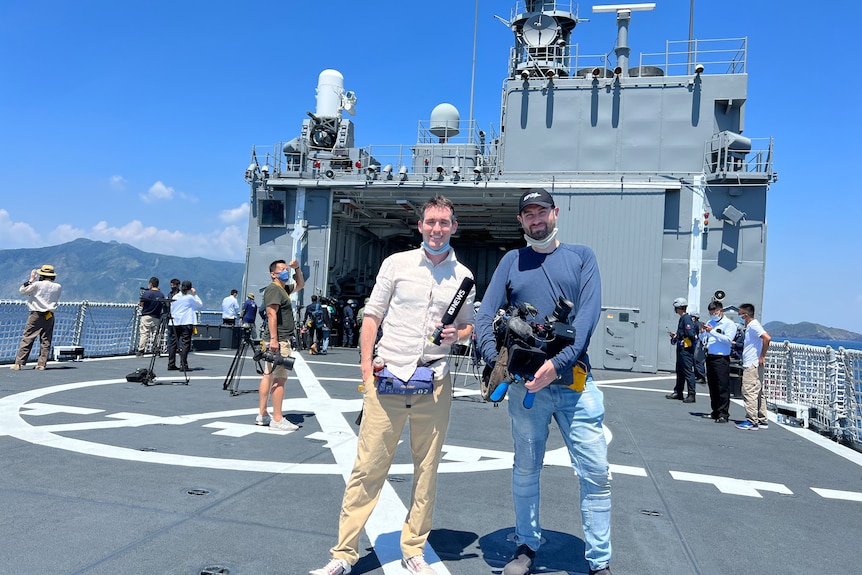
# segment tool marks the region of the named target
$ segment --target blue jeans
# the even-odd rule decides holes
[[[539,519],[540,499],[540,477],[552,415],[559,426],[580,484],[580,505],[585,542],[585,557],[591,569],[597,570],[607,565],[611,557],[610,529],[611,497],[606,443],[602,427],[604,415],[603,395],[589,374],[584,392],[579,393],[561,385],[551,385],[537,392],[531,409],[524,408],[522,403],[527,389],[522,385],[513,385],[509,388],[508,408],[511,419],[514,443],[513,494],[516,519],[516,541],[538,551],[541,538],[541,528]]]

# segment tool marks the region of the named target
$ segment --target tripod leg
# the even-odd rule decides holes
[[[232,361],[223,384],[223,390],[227,390],[229,388],[240,365],[246,348],[246,342],[242,341]],[[235,391],[232,387],[231,392]],[[240,367],[239,371],[241,371]]]

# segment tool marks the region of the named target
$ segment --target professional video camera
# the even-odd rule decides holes
[[[258,362],[263,361],[269,362],[275,365],[283,365],[287,370],[292,370],[295,362],[295,358],[288,356],[281,356],[280,354],[271,352],[267,350],[265,351],[258,351],[254,353],[253,360]]]
[[[537,322],[533,319],[539,314],[536,308],[528,303],[499,310],[493,322],[493,326],[498,349],[507,348],[508,352],[507,370],[512,374],[530,378],[547,359],[554,356],[564,347],[574,342],[575,336],[575,328],[566,322],[574,304],[560,296],[552,315],[546,317],[543,322]]]
[[[575,341],[575,327],[565,322],[573,308],[573,303],[560,296],[552,314],[537,322],[538,310],[531,304],[525,303],[498,310],[492,324],[497,347],[499,353],[497,363],[491,371],[486,368],[482,384],[482,395],[487,400],[498,402],[504,397],[509,385],[518,379],[530,379],[547,359],[553,357],[566,346]],[[524,401],[526,407],[532,406],[532,394],[528,394]]]
[[[321,295],[320,297],[319,295],[319,302],[323,305],[331,306],[335,307],[337,302],[336,300],[330,297]]]

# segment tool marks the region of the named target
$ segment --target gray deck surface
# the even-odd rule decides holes
[[[59,574],[298,575],[323,565],[335,540],[340,502],[352,459],[360,399],[357,350],[334,348],[327,357],[302,355],[288,381],[285,411],[300,430],[284,434],[254,426],[258,377],[249,358],[245,365],[238,396],[221,389],[234,352],[227,350],[191,354],[190,385],[180,385],[182,374],[167,372],[164,358],[156,362],[157,386],[125,382],[125,375],[148,361],[126,358],[50,363],[47,371],[0,369],[0,572],[15,575]],[[709,406],[704,385],[696,405],[663,398],[673,385],[673,374],[644,375],[595,370],[594,376],[604,391],[613,489],[612,533],[614,574],[783,574],[859,572],[862,561],[862,456],[809,431],[772,422],[768,430],[746,432],[699,417]],[[441,575],[499,573],[512,552],[511,437],[506,409],[481,402],[467,360],[459,370],[428,555]],[[536,573],[586,574],[576,481],[554,427],[542,479],[542,522],[546,541],[537,556]],[[378,511],[375,549],[366,536],[354,574],[404,573],[398,565],[398,537],[412,481],[409,450],[401,445]],[[738,422],[744,415],[737,400],[730,414]]]

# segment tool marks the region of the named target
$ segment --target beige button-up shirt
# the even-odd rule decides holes
[[[464,278],[473,276],[469,269],[457,261],[454,250],[450,250],[448,257],[436,266],[428,258],[423,248],[396,253],[385,259],[380,268],[370,299],[365,307],[365,315],[382,319],[382,336],[378,345],[378,355],[383,358],[390,371],[401,380],[408,380],[417,366],[438,359],[432,366],[436,380],[448,374],[448,356],[451,346],[434,344],[429,340]],[[473,287],[465,300],[454,322],[456,326],[462,327],[473,324],[473,303],[476,291]]]

